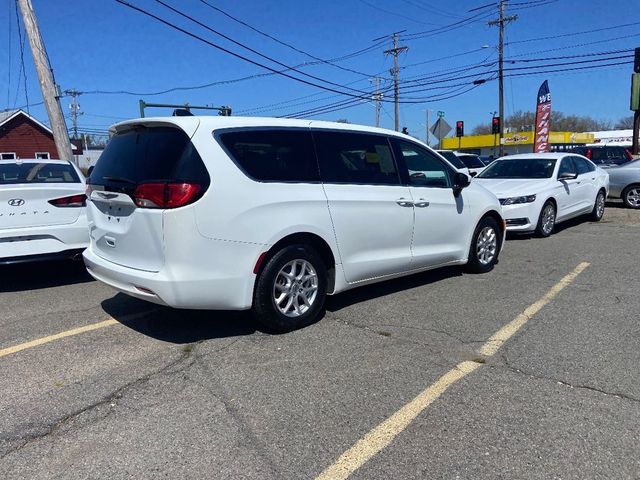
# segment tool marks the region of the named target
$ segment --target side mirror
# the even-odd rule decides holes
[[[465,174],[461,172],[456,172],[454,176],[454,181],[453,190],[454,196],[458,196],[464,188],[470,185],[470,181],[469,177]]]
[[[563,180],[572,180],[577,178],[579,174],[575,173],[567,172],[558,176],[558,180],[562,181]]]

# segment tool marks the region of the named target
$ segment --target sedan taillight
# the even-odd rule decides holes
[[[86,207],[86,202],[87,196],[84,194],[77,195],[69,196],[50,200],[49,201],[50,204],[57,207]]]
[[[199,198],[201,190],[201,186],[193,183],[144,183],[137,186],[133,194],[133,200],[138,207],[145,208],[153,208],[168,209],[181,207],[193,202]]]

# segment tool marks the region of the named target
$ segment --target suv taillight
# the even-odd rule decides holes
[[[632,152],[628,149],[624,149],[625,155],[629,161],[633,160],[634,158]]]
[[[585,155],[586,158],[591,159],[592,155],[592,149],[587,149]]]
[[[49,200],[50,204],[57,207],[86,207],[86,202],[87,196],[84,194],[76,195]]]
[[[199,198],[201,190],[201,185],[192,183],[144,183],[137,186],[133,194],[133,199],[136,205],[141,208],[157,208],[164,209],[177,208],[191,203]]]

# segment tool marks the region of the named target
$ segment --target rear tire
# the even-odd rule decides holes
[[[556,214],[556,207],[552,201],[548,200],[543,206],[540,214],[536,229],[537,234],[542,237],[547,237],[551,235],[553,231],[555,226]]]
[[[491,271],[497,262],[501,246],[501,234],[497,223],[492,217],[484,217],[478,224],[473,234],[466,269],[472,273],[485,273]]]
[[[595,222],[599,222],[603,217],[605,209],[605,194],[601,189],[597,194],[593,209],[590,215],[590,219]]]
[[[640,185],[632,185],[625,188],[622,193],[621,197],[625,205],[629,208],[640,209]]]
[[[307,326],[319,319],[324,312],[324,306],[327,288],[327,268],[323,260],[315,250],[307,245],[289,245],[275,253],[267,262],[258,276],[254,291],[253,312],[257,320],[269,329],[281,333],[287,332]]]

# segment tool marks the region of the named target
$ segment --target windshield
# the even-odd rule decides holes
[[[556,159],[538,158],[521,158],[517,159],[504,159],[495,161],[475,178],[492,178],[535,179],[550,178],[553,174],[556,162]]]
[[[438,153],[446,159],[457,169],[466,168],[465,164],[457,157],[453,151],[447,150],[438,151]]]
[[[79,183],[80,179],[74,168],[69,164],[47,163],[4,163],[0,164],[0,184],[25,184],[48,183]]]
[[[477,155],[470,155],[466,154],[468,155],[460,155],[458,158],[469,168],[484,168],[485,165],[484,165]]]

